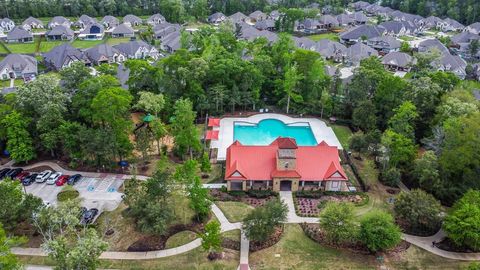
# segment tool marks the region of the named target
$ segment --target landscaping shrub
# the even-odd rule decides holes
[[[59,193],[58,192],[57,198],[59,202],[68,201],[66,200],[71,200],[75,199],[79,197],[79,192],[72,187],[71,186],[67,186],[64,190]]]
[[[359,203],[354,203],[355,206],[361,206],[366,205],[369,201],[369,197],[367,193],[361,192],[343,192],[329,191],[325,191],[317,190],[319,191],[303,190],[305,191],[300,191],[296,192],[295,196],[299,198],[307,198],[318,199],[322,197],[323,196],[355,196],[357,195],[363,198],[362,199]]]
[[[271,190],[250,190],[246,193],[251,197],[260,198],[267,198],[271,196],[276,196],[277,194],[277,193]]]
[[[229,191],[228,194],[235,197],[241,197],[246,196],[246,193],[243,191]]]

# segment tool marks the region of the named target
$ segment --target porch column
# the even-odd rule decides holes
[[[305,181],[301,181],[301,186],[304,187],[305,183]]]

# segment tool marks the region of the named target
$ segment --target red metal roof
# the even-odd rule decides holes
[[[208,127],[219,127],[220,125],[220,119],[218,118],[209,118],[208,123]]]
[[[273,142],[271,143],[274,143],[278,145],[278,148],[283,149],[297,149],[298,147],[294,138],[280,137]]]
[[[249,146],[243,145],[236,141],[227,149],[226,166],[226,173],[225,175],[227,180],[237,180],[241,179],[250,180],[272,180],[273,177],[298,178],[309,181],[342,180],[347,180],[346,174],[340,164],[338,150],[336,146],[330,146],[324,142],[314,146],[298,146],[296,150],[296,167],[294,170],[282,171],[278,171],[276,167],[277,152],[279,148],[279,138],[269,145],[265,146]]]
[[[218,130],[208,130],[206,134],[206,135],[205,139],[208,140],[218,140],[219,132]]]

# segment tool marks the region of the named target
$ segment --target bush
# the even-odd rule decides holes
[[[271,196],[276,196],[277,194],[277,193],[271,190],[250,190],[247,193],[250,197],[254,197],[259,199],[262,198],[267,198]]]
[[[356,132],[350,137],[349,142],[349,148],[354,151],[362,153],[367,151],[368,147],[368,143],[366,139],[366,136],[361,132]]]
[[[401,178],[401,174],[399,170],[397,168],[393,167],[388,169],[382,173],[382,182],[387,185],[393,187],[397,187],[400,182]]]
[[[66,186],[66,188],[59,193],[58,192],[57,199],[60,202],[68,201],[66,200],[71,200],[75,199],[79,197],[79,192],[72,187],[70,186]]]
[[[320,227],[325,233],[326,238],[330,243],[339,244],[347,242],[354,242],[356,239],[356,227],[354,219],[353,210],[353,205],[349,203],[340,203],[328,202],[325,208],[320,215]]]
[[[318,199],[322,197],[323,196],[348,196],[357,195],[361,197],[362,197],[362,201],[353,205],[357,206],[361,206],[366,205],[369,201],[369,197],[367,193],[362,192],[358,192],[336,191],[323,191],[319,190],[317,191],[309,190],[305,190],[303,191],[297,191],[294,195],[299,198],[307,198]]]
[[[235,197],[242,197],[246,196],[246,192],[244,191],[229,191],[228,194]]]
[[[401,233],[400,229],[394,222],[393,217],[389,214],[385,212],[379,211],[375,211],[367,214],[361,219],[360,226],[359,240],[372,252],[382,251],[394,247],[401,242]]]

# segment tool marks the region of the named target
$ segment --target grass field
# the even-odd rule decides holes
[[[410,36],[402,36],[398,38],[404,41],[411,41],[415,40],[415,38]]]
[[[130,41],[130,38],[126,37],[128,38],[108,38],[105,43],[111,45],[111,46],[116,45],[121,43],[125,43]]]
[[[339,39],[338,34],[334,33],[322,33],[324,34],[320,34],[308,36],[308,38],[313,39],[311,40],[318,41],[324,39],[328,39],[334,41],[339,41]]]
[[[224,202],[220,201],[215,202],[215,203],[222,211],[225,215],[228,220],[233,223],[243,221],[244,218],[254,209],[253,207],[241,202],[236,202],[226,201]]]
[[[10,43],[6,44],[6,45],[11,52],[12,53],[31,54],[35,53],[36,51],[36,45],[37,47],[36,40],[35,42],[29,43]]]
[[[103,40],[77,40],[79,39],[72,41],[72,46],[77,48],[82,49],[90,48],[103,43],[105,41]]]
[[[235,229],[237,230],[233,230],[222,233],[223,238],[226,238],[231,239],[236,241],[240,241],[240,237],[241,233],[239,229]]]
[[[198,235],[194,232],[190,231],[183,231],[169,237],[165,245],[165,249],[167,249],[177,247],[188,243],[196,239]]]
[[[349,139],[352,134],[352,132],[349,127],[345,126],[337,125],[331,125],[332,128],[334,132],[341,144],[343,148],[348,150],[349,144]]]
[[[55,47],[60,45],[68,41],[48,41],[44,39],[42,39],[42,40],[39,47],[39,52],[47,52],[54,48]]]

